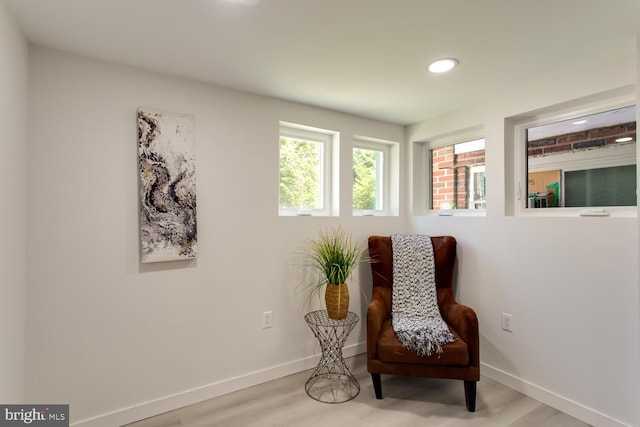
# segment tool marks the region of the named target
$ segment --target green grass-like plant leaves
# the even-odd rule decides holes
[[[350,233],[338,227],[333,229],[320,231],[318,239],[307,240],[302,250],[305,261],[305,266],[313,268],[318,271],[318,280],[307,285],[310,297],[315,294],[320,294],[325,285],[339,285],[347,282],[354,270],[360,263],[366,261],[365,250],[354,242]]]

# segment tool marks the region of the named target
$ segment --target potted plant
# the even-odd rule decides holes
[[[318,278],[307,285],[310,300],[314,295],[320,296],[323,289],[325,289],[325,300],[328,317],[335,320],[341,320],[347,316],[349,307],[349,292],[347,282],[356,267],[362,262],[366,260],[365,251],[353,241],[350,233],[339,227],[329,230],[320,231],[317,239],[307,240],[302,250],[305,260],[305,265],[317,270]]]

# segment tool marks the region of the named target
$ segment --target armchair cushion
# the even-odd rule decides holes
[[[449,328],[457,340],[443,346],[443,354],[434,353],[429,356],[420,356],[415,352],[406,348],[397,338],[392,326],[391,317],[383,322],[380,334],[377,341],[377,352],[379,360],[390,363],[417,364],[449,366],[467,366],[469,363],[469,351],[467,345],[453,329]]]

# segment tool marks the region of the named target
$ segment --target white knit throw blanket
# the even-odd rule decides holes
[[[420,235],[392,235],[393,273],[392,306],[392,324],[396,335],[402,344],[422,356],[429,356],[434,353],[443,353],[442,346],[456,340],[441,316],[438,305],[435,278],[435,266],[432,242],[430,236]]]

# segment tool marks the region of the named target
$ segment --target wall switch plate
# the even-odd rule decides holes
[[[507,313],[502,313],[502,329],[505,331],[509,332],[513,332],[512,327],[512,315]]]
[[[262,328],[264,329],[271,328],[272,326],[272,311],[266,311],[262,313]]]

